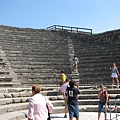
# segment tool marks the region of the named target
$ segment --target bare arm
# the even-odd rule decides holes
[[[106,90],[106,102],[110,101],[109,100],[108,92]]]
[[[61,77],[61,73],[58,77],[59,80]]]
[[[117,67],[116,68],[117,74],[120,75]]]
[[[102,91],[99,91],[98,94],[98,99],[99,99],[102,93]]]

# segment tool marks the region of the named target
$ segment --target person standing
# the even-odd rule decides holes
[[[79,60],[74,54],[74,58],[72,59],[73,61],[73,68],[76,73],[78,73],[78,66]]]
[[[114,86],[114,78],[117,82],[117,86],[119,89],[119,83],[118,76],[120,75],[117,67],[116,68],[116,63],[113,63],[113,67],[109,69],[113,70],[112,71],[112,76],[111,74],[112,82],[112,86]]]
[[[30,98],[29,103],[28,118],[28,120],[47,120],[48,116],[48,112],[51,113],[53,109],[53,105],[52,104],[47,97],[44,97],[41,93],[40,95],[41,87],[37,84],[36,84],[32,86],[32,95],[34,95]]]
[[[61,70],[61,73],[58,78],[61,79],[60,84],[61,87],[63,83],[65,83],[67,77],[64,72],[64,70]]]
[[[68,100],[68,99],[65,93],[66,93],[66,90],[69,84],[70,80],[69,78],[66,78],[66,82],[59,88],[59,90],[63,95],[65,103],[64,114],[65,112],[64,118],[67,118],[67,108],[68,104],[67,106]]]
[[[98,120],[100,120],[100,116],[103,108],[104,105],[105,107],[104,115],[105,119],[106,120],[107,120],[107,106],[108,98],[108,94],[106,90],[104,88],[103,84],[100,84],[100,91],[98,93],[99,104],[98,107]]]
[[[71,80],[69,83],[69,87],[67,87],[66,94],[67,92],[68,102],[68,106],[69,116],[69,120],[73,120],[73,116],[74,118],[75,116],[76,120],[79,120],[79,114],[78,99],[78,94],[80,94],[79,88],[79,84],[75,84],[77,83],[75,81]],[[77,86],[77,88],[73,86],[77,85],[75,86]]]

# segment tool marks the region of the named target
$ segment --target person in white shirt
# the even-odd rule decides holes
[[[70,80],[69,78],[66,78],[66,82],[59,88],[59,90],[63,95],[65,103],[64,113],[65,112],[64,118],[67,118],[67,105],[68,107],[67,103],[68,99],[66,95],[66,90],[69,84]]]

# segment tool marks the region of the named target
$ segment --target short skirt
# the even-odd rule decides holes
[[[118,77],[117,73],[112,73],[111,77],[114,78],[118,78]]]

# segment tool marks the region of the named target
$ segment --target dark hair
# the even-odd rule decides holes
[[[35,83],[32,87],[32,91],[35,91],[35,93],[40,93],[41,89],[40,85],[36,84]]]
[[[76,55],[73,56],[76,57]]]
[[[76,82],[72,80],[69,82],[69,85],[72,89],[74,87],[75,83]]]
[[[67,77],[65,82],[69,81],[71,79],[68,78]]]
[[[61,70],[61,73],[64,73],[64,70]]]

